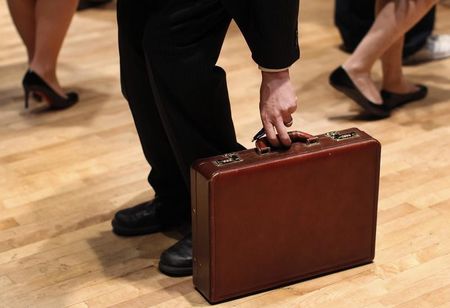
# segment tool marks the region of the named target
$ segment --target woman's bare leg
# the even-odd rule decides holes
[[[11,16],[20,36],[22,39],[26,47],[28,58],[28,63],[30,63],[34,53],[35,45],[35,13],[36,0],[9,0],[7,1]]]
[[[401,94],[407,93],[414,92],[418,90],[417,86],[407,81],[403,73],[402,64],[402,57],[404,41],[404,35],[398,40],[382,55],[381,59],[383,74],[383,83],[382,88],[390,92]]]
[[[422,18],[431,7],[439,1],[437,0],[377,0],[378,15],[368,34],[364,38],[355,51],[343,65],[344,68],[350,76],[355,84],[368,99],[375,103],[383,103],[378,89],[371,78],[371,70],[375,62],[385,54],[389,50],[386,56],[388,61],[391,60],[390,65],[396,64],[388,57],[400,55],[400,57],[396,65],[399,65],[401,70],[401,44],[398,42],[407,30],[411,28],[416,22]],[[393,71],[398,70],[398,67],[392,66],[387,70]]]
[[[54,90],[58,92],[61,96],[65,96],[64,92],[60,86],[56,74],[56,66],[59,53],[69,26],[78,4],[78,0],[37,0],[35,8],[36,31],[35,38],[35,50],[30,64],[30,68],[44,78]],[[18,0],[9,0],[13,2]]]

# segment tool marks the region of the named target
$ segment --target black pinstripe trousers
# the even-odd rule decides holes
[[[200,158],[243,149],[237,142],[231,116],[225,72],[216,64],[231,18],[218,0],[197,1],[193,0],[162,1],[148,0],[119,0],[117,4],[121,81],[122,91],[129,104],[144,153],[151,169],[148,179],[157,196],[179,200],[170,203],[173,208],[164,208],[168,217],[189,212],[189,168],[193,161]]]

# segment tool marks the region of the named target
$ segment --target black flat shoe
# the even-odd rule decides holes
[[[168,200],[157,197],[155,199],[129,208],[118,211],[115,215],[111,223],[113,228],[112,231],[116,234],[122,236],[135,236],[149,234],[162,231],[167,230],[173,227],[181,227],[188,223],[190,218],[188,215],[190,214],[188,206],[180,207],[181,201]],[[162,209],[166,207],[166,211]]]
[[[391,92],[383,90],[381,92],[382,97],[385,105],[391,110],[393,109],[412,102],[424,99],[428,93],[428,89],[426,86],[419,84],[415,85],[419,88],[417,91],[411,93],[401,94]]]
[[[382,105],[376,104],[367,99],[355,85],[348,74],[341,66],[334,70],[330,76],[329,81],[330,85],[350,98],[372,115],[378,118],[385,118],[390,116],[390,110],[386,106]]]
[[[25,94],[25,108],[27,109],[29,106],[29,98],[31,94],[36,97],[38,96],[46,100],[52,110],[53,109],[58,110],[67,108],[75,104],[79,99],[77,93],[73,92],[66,93],[66,97],[62,97],[45,82],[39,75],[32,71],[28,70],[25,75],[22,82]]]
[[[188,234],[188,235],[166,250],[162,254],[160,258],[159,266],[159,270],[166,275],[175,277],[188,276],[192,275],[192,234]]]

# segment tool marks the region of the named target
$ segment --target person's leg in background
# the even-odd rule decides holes
[[[237,143],[232,121],[224,71],[215,65],[231,18],[226,13],[218,1],[205,1],[200,5],[193,0],[163,2],[118,0],[119,42],[120,48],[122,85],[125,96],[129,102],[146,158],[152,167],[150,182],[158,196],[167,192],[173,195],[183,195],[178,205],[190,213],[189,202],[189,168],[192,162],[199,158],[244,149]],[[160,270],[169,275],[186,275],[192,273],[192,251],[191,236],[187,236],[162,254],[160,262]],[[118,217],[122,215],[120,225],[124,225],[124,219],[133,222],[138,217],[138,224],[161,225],[161,216],[168,220],[175,219],[178,211],[176,204],[164,202],[164,198],[159,209],[153,210],[154,206],[148,205],[122,211],[116,214],[116,228]],[[132,223],[128,223],[127,228],[133,228]],[[152,232],[162,230],[155,227]],[[164,214],[155,216],[156,211]]]
[[[404,45],[404,36],[403,36],[395,42],[381,57],[383,76],[382,88],[388,91],[398,93],[407,93],[412,92],[417,90],[416,86],[413,85],[407,82],[402,69],[402,52]]]
[[[408,81],[403,73],[402,59],[404,40],[404,36],[395,42],[382,56],[381,61],[383,74],[382,89],[380,93],[383,100],[383,104],[390,110],[405,104],[423,99],[427,96],[428,90],[426,86],[419,84],[415,84],[408,82]]]
[[[377,0],[377,10],[379,13],[372,27],[353,53],[343,65],[343,66],[358,86],[363,89],[364,95],[374,102],[382,103],[382,99],[375,85],[370,78],[370,73],[375,61],[381,58],[389,64],[384,66],[384,72],[389,73],[394,72],[398,73],[401,68],[401,61],[398,61],[397,57],[401,56],[401,48],[403,45],[404,33],[418,21],[432,6],[436,1],[432,0],[401,1],[383,0]],[[385,76],[386,80],[390,80],[390,76]]]
[[[61,96],[66,96],[58,81],[56,73],[57,61],[61,47],[75,11],[78,1],[76,0],[66,0],[62,1],[54,0],[37,0],[35,7],[35,17],[36,21],[35,28],[35,48],[33,56],[30,63],[30,68],[40,76]]]
[[[405,60],[418,52],[427,45],[427,41],[432,35],[436,20],[436,7],[433,7],[411,30],[406,33],[404,40],[402,56]]]
[[[78,1],[74,0],[56,1],[58,0],[8,0],[8,4],[12,18],[26,47],[28,58],[28,65],[29,71],[25,75],[23,82],[26,95],[26,108],[28,105],[28,93],[34,91],[37,99],[42,99],[42,94],[46,98],[49,104],[57,109],[66,108],[78,101],[78,97],[76,93],[65,93],[61,87],[57,78],[57,62],[59,53],[76,8]]]
[[[377,0],[377,9],[379,13],[372,27],[353,53],[341,67],[334,71],[330,77],[330,83],[336,88],[352,98],[359,104],[374,115],[384,117],[390,114],[382,105],[383,99],[375,84],[371,78],[371,71],[375,61],[381,58],[383,61],[383,72],[387,74],[394,74],[382,77],[387,81],[391,80],[399,82],[388,87],[397,91],[401,94],[415,92],[416,87],[405,82],[401,70],[401,58],[404,33],[409,29],[429,11],[438,0],[421,0],[411,1],[403,0],[399,1],[385,0]]]
[[[432,35],[434,28],[436,16],[436,8],[433,8],[430,12],[425,15],[411,30],[407,32],[403,49],[404,64],[412,64],[450,57],[450,35]],[[353,52],[369,30],[373,23],[375,18],[375,0],[335,0],[335,23],[341,35],[343,42],[342,48],[348,52]]]
[[[35,10],[36,0],[8,0],[7,2],[10,12],[12,19],[21,38],[26,48],[27,52],[28,60],[29,65],[34,55],[35,43],[36,21]]]
[[[375,0],[335,0],[334,22],[339,31],[343,41],[342,48],[347,52],[353,52],[369,30],[375,19]]]
[[[405,38],[405,46],[403,54],[403,65],[411,65],[423,63],[435,60],[444,59],[450,57],[450,34],[432,34],[436,17],[436,6],[416,25],[414,29],[418,29],[418,31],[412,31],[408,32]]]
[[[62,96],[65,95],[56,77],[56,66],[59,53],[78,1],[74,0],[57,1],[53,0],[8,0],[8,4],[13,20],[26,47],[28,56],[29,68],[37,73],[57,92]]]

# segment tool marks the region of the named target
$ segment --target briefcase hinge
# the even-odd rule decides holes
[[[225,158],[214,161],[213,164],[217,166],[222,166],[234,163],[242,162],[243,161],[237,153],[230,153],[228,154],[224,154],[223,157]]]
[[[332,138],[332,139],[337,141],[341,141],[360,136],[355,132],[341,133],[339,132],[334,131],[326,133],[326,136]]]

